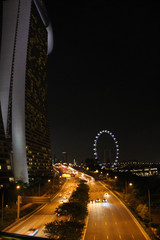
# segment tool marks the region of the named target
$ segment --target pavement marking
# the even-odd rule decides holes
[[[89,213],[87,217],[85,220],[85,228],[83,229],[85,229],[81,240],[84,240],[85,238],[86,233],[89,219]]]
[[[132,233],[132,237],[134,240],[134,235]]]
[[[106,225],[109,223],[105,222],[105,226]]]
[[[115,194],[110,190],[102,183],[99,181],[100,184],[104,186],[107,190],[109,190],[116,199],[120,201],[120,202],[124,207],[127,211],[131,217],[132,219],[135,223],[143,235],[146,239],[147,240],[151,240],[151,239],[147,233],[145,231],[138,221],[130,211],[127,207],[118,197],[119,196],[115,196],[117,195]]]
[[[96,238],[94,234],[94,239],[95,240],[95,239]]]
[[[95,225],[96,227],[96,223],[95,221]]]
[[[115,220],[115,225],[117,225],[117,222]]]
[[[119,233],[119,237],[121,240],[121,235]]]
[[[107,234],[107,239],[109,239],[109,236]]]

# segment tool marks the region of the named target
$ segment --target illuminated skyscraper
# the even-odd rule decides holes
[[[8,146],[6,142],[4,131],[2,119],[1,112],[1,108],[0,111],[0,187],[9,185],[10,182],[14,181],[13,174],[11,170],[11,165],[10,152]]]
[[[53,47],[53,37],[51,25],[45,8],[42,0],[5,0],[3,3],[3,13],[2,34],[1,47],[0,70],[0,99],[2,114],[3,124],[6,138],[10,146],[10,149],[13,154],[12,166],[15,179],[26,182],[38,176],[50,176],[52,169],[52,164],[51,149],[49,133],[47,106],[47,85],[46,81],[47,65],[47,58]]]

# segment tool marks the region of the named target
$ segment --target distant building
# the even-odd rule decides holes
[[[47,106],[47,86],[46,79],[48,54],[52,51],[53,45],[53,40],[52,29],[42,0],[5,0],[3,3],[3,17],[2,34],[1,47],[0,70],[0,100],[2,112],[2,116],[5,135],[10,148],[10,152],[13,152],[13,162],[12,166],[15,179],[27,182],[38,176],[50,176],[52,169],[52,164],[51,147],[49,133]]]

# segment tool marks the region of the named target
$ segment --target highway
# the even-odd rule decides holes
[[[99,204],[94,202],[89,204],[88,208],[89,214],[87,221],[87,228],[85,233],[84,240],[121,240],[148,240],[150,239],[146,233],[139,226],[139,225],[126,208],[117,197],[110,192],[104,185],[99,182],[89,182],[90,192],[90,199],[95,201],[98,197],[100,200]],[[102,203],[103,198],[107,198],[107,203]],[[105,193],[108,193],[108,197],[104,196]]]
[[[46,237],[43,231],[46,223],[51,222],[55,220],[60,220],[61,216],[60,218],[55,215],[55,211],[56,209],[60,204],[60,200],[65,200],[62,198],[66,197],[69,198],[73,189],[75,190],[79,181],[77,177],[75,181],[75,178],[71,178],[71,179],[66,180],[66,182],[63,186],[60,192],[53,198],[51,202],[44,205],[39,211],[35,213],[25,220],[23,220],[16,224],[14,227],[7,229],[7,232],[14,233],[22,234],[26,234],[30,228],[34,228],[38,229],[38,233],[35,235],[41,237]]]
[[[85,233],[82,240],[122,240],[151,240],[142,228],[141,228],[139,224],[119,199],[100,182],[91,180],[88,184],[90,188],[90,193],[89,191],[90,199],[94,202],[88,204],[88,210],[89,214],[87,218],[87,224],[86,228]],[[59,193],[53,198],[51,202],[46,204],[38,211],[26,219],[22,220],[14,226],[7,229],[7,232],[22,234],[26,234],[31,227],[39,230],[36,236],[43,237],[47,237],[44,232],[45,224],[53,221],[63,219],[63,217],[56,217],[55,212],[56,208],[60,205],[60,201],[65,197],[69,198],[73,190],[75,190],[79,182],[79,178],[72,178],[67,180]],[[96,204],[95,200],[99,197],[100,202]],[[107,202],[103,203],[102,200],[106,197]]]

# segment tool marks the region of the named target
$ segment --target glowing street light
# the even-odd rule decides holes
[[[21,197],[18,192],[17,199],[17,220],[19,220],[20,216],[20,203]],[[20,185],[17,185],[16,188],[18,191],[19,193],[20,187],[21,189]]]
[[[126,196],[128,193],[128,186],[131,187],[133,186],[133,183],[131,182],[127,183],[129,182],[125,181],[125,192]]]
[[[18,191],[20,189],[20,185],[17,185],[16,188]]]

